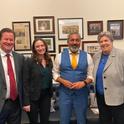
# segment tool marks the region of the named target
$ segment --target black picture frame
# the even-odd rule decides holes
[[[113,34],[113,38],[116,40],[120,40],[123,39],[123,20],[108,20],[107,23],[107,30],[111,32]]]
[[[88,35],[97,35],[101,32],[103,31],[103,21],[88,21],[87,23]]]
[[[34,39],[42,39],[46,41],[48,45],[48,49],[50,53],[56,52],[55,43],[55,36],[34,36]]]
[[[34,30],[34,34],[54,34],[55,32],[55,31],[54,16],[34,16],[33,18]]]

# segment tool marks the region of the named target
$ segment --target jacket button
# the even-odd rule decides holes
[[[103,88],[106,90],[107,90],[107,88]]]
[[[104,76],[104,80],[106,77],[107,76]]]

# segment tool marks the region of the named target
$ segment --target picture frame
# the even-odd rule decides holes
[[[66,44],[59,44],[58,48],[59,54],[61,52],[66,48],[68,48],[68,45]]]
[[[12,28],[15,33],[15,39],[14,50],[17,51],[26,51],[31,49],[31,33],[30,22],[28,21],[21,21],[17,22],[12,22]]]
[[[35,16],[33,17],[34,29],[34,34],[54,34],[55,32],[55,31],[54,16]]]
[[[98,42],[96,41],[82,41],[82,50],[86,51],[88,53],[92,56],[101,49],[100,48],[100,47]]]
[[[52,60],[53,64],[54,63],[56,55],[57,54],[50,54],[50,56]]]
[[[111,32],[113,34],[113,38],[117,40],[119,40],[123,39],[123,20],[108,20],[107,23],[107,30]]]
[[[55,36],[34,36],[34,39],[42,39],[46,41],[48,46],[48,51],[52,53],[56,51],[55,46]]]
[[[61,40],[66,40],[68,35],[68,34],[76,32],[80,34],[82,40],[83,38],[83,18],[58,18],[57,22],[58,20],[58,39]]]
[[[103,31],[103,21],[87,21],[87,22],[88,35],[97,35],[101,32]]]

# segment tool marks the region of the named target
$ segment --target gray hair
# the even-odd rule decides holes
[[[79,37],[81,41],[81,37],[79,33],[75,32],[68,34],[67,39],[67,43],[69,40],[71,35],[76,34],[79,36]]]
[[[98,43],[102,37],[105,36],[109,38],[112,43],[114,40],[113,36],[111,32],[107,31],[108,32],[103,32],[99,33],[98,38],[97,36]]]

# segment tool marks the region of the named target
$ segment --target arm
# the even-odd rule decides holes
[[[71,84],[73,83],[60,77],[59,77],[55,80],[58,82],[62,84],[66,87],[67,87],[71,89],[73,84]]]
[[[29,67],[30,63],[29,59],[25,59],[24,68],[23,76],[24,90],[24,101],[23,110],[27,112],[31,111],[30,110],[30,106],[29,97],[29,78],[30,74],[29,69],[30,65]]]
[[[61,57],[61,53],[57,55],[55,61],[53,68],[53,76],[54,80],[62,84],[66,87],[71,88],[72,84],[73,83],[69,81],[64,79],[61,77],[60,76],[60,67]]]

